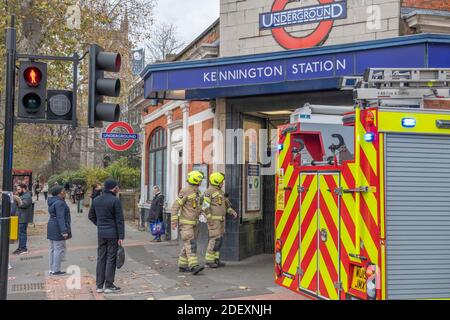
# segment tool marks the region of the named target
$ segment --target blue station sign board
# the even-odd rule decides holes
[[[152,93],[173,90],[193,90],[229,88],[256,85],[267,85],[296,82],[308,80],[325,79],[363,75],[367,68],[450,68],[450,36],[436,36],[443,39],[442,43],[429,43],[426,39],[427,34],[409,38],[418,41],[406,41],[400,38],[366,42],[359,44],[342,45],[300,50],[293,50],[280,53],[214,59],[150,65],[143,74],[145,81],[145,98],[150,97]],[[228,97],[231,91],[227,90]],[[383,46],[384,41],[387,45]]]

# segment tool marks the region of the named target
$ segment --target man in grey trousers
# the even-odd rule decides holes
[[[49,221],[47,228],[47,238],[50,240],[49,255],[50,275],[63,275],[66,273],[61,270],[61,262],[65,255],[66,247],[66,241],[72,237],[71,230],[71,219],[69,206],[65,203],[65,192],[63,186],[54,186],[51,191],[52,196],[48,200]]]

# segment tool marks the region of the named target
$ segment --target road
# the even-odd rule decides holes
[[[161,299],[176,300],[243,299],[298,299],[302,301],[303,297],[275,285],[273,279],[272,255],[260,255],[238,262],[228,262],[225,268],[204,270],[201,275],[180,274],[176,265],[179,248],[179,241],[164,241],[160,243],[151,243],[152,236],[147,232],[140,232],[133,223],[127,223],[125,244],[126,262],[123,268],[117,271],[115,284],[122,288],[121,293],[109,294],[96,294],[95,289],[96,246],[96,228],[87,218],[87,207],[82,214],[77,214],[75,205],[71,205],[73,238],[67,242],[68,252],[66,260],[63,264],[63,269],[71,273],[66,276],[52,277],[48,275],[48,242],[46,238],[46,223],[48,218],[46,203],[41,199],[35,203],[35,225],[29,227],[28,254],[18,256],[10,255],[10,261],[13,266],[9,273],[8,299],[41,300],[68,300],[72,299],[81,300],[157,300]],[[16,249],[17,244],[11,244],[10,253]]]

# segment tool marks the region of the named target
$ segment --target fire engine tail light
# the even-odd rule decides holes
[[[282,245],[282,244],[280,239],[278,239],[276,243],[276,251],[281,251]]]
[[[366,115],[366,122],[368,126],[370,126],[374,125],[375,117],[373,112],[372,111],[368,111]]]
[[[377,285],[376,281],[377,275],[376,270],[376,266],[372,264],[369,264],[366,271],[366,292],[369,299],[376,299],[376,293]]]
[[[281,252],[276,252],[275,259],[277,264],[280,265],[281,263]]]
[[[279,238],[276,242],[275,249],[275,253],[276,271],[277,275],[279,278],[282,274],[282,269],[281,265],[282,261],[282,252],[281,254],[282,247],[282,243],[280,239]]]

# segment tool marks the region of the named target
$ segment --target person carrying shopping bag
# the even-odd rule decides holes
[[[160,188],[157,186],[153,186],[153,194],[154,196],[151,205],[150,211],[147,220],[150,224],[150,228],[155,230],[150,230],[154,236],[153,241],[161,242],[161,236],[163,232],[163,228],[160,227],[163,226],[163,217],[164,199],[164,195],[162,195]]]

